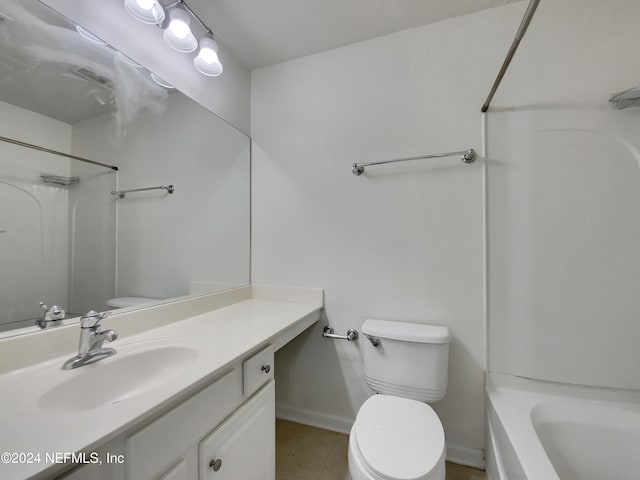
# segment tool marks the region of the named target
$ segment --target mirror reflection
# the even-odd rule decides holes
[[[0,331],[21,328],[37,329],[36,321],[49,327],[88,311],[141,306],[186,295],[229,289],[249,283],[249,200],[250,150],[248,137],[103,42],[35,0],[0,0],[0,217],[0,269],[5,273],[0,281]]]

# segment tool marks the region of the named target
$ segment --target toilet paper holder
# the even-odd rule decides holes
[[[325,326],[322,334],[323,338],[339,339],[341,340],[354,341],[358,339],[358,332],[354,329],[350,329],[347,331],[347,335],[338,335],[334,333],[334,328],[327,326]]]

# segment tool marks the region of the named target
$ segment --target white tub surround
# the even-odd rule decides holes
[[[12,464],[0,463],[0,477],[5,479],[46,478],[70,467],[45,461],[45,453],[91,451],[150,420],[154,419],[178,405],[223,381],[234,371],[237,378],[244,378],[244,399],[253,394],[247,375],[241,376],[243,364],[260,361],[265,346],[271,354],[318,320],[323,306],[323,292],[319,289],[279,289],[250,286],[129,312],[118,312],[102,321],[103,329],[115,329],[121,336],[109,345],[119,352],[114,356],[71,371],[61,371],[62,362],[76,353],[80,327],[75,325],[0,340],[2,355],[2,371],[0,375],[0,425],[0,451],[41,453],[41,462]],[[95,377],[94,388],[80,389],[66,401],[64,395],[76,385],[87,385],[81,377]],[[139,368],[139,380],[127,370]],[[169,355],[175,362],[162,360]]]
[[[487,443],[487,472],[491,480],[558,480],[562,478],[578,478],[588,480],[607,478],[631,478],[640,468],[637,451],[640,445],[640,392],[554,383],[498,374],[488,374],[487,381],[488,438]]]

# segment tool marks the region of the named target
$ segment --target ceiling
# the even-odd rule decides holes
[[[267,0],[187,0],[187,4],[199,15],[244,65],[251,69],[262,67],[407,29],[521,0]]]
[[[216,0],[186,0],[246,67],[253,69],[312,54],[402,30],[513,2],[517,0]],[[115,101],[119,94],[121,103],[129,104],[137,100],[123,97],[131,85],[138,86],[149,81],[145,74],[114,60],[115,52],[107,47],[93,44],[76,33],[75,26],[36,0],[0,0],[0,100],[73,124],[116,109]],[[107,85],[92,80],[94,76],[115,80]],[[78,67],[91,75],[77,75]],[[123,81],[118,80],[126,73]]]

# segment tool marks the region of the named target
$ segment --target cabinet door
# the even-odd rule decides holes
[[[242,403],[242,377],[240,369],[236,368],[152,423],[126,439],[126,467],[128,480],[156,480],[174,466],[177,461],[184,459],[186,463],[187,478],[196,479],[199,468],[198,464],[197,447],[199,441]],[[193,455],[189,456],[189,450],[193,450]]]
[[[199,446],[200,480],[275,480],[275,394],[274,381],[270,381],[262,390],[240,408],[227,420],[202,441]]]
[[[157,480],[188,480],[188,473],[187,463],[185,459],[181,459]]]

